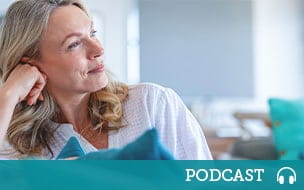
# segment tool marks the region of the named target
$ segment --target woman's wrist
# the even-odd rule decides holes
[[[19,99],[19,98],[16,92],[15,93],[12,89],[8,88],[4,85],[0,88],[0,104],[3,105],[4,103],[8,105],[14,106],[18,103]]]
[[[0,108],[1,106],[0,113],[0,150],[3,146],[3,144],[5,136],[7,132],[8,127],[12,117],[14,109],[18,102],[18,96],[15,94],[18,94],[14,92],[9,88],[7,88],[4,84],[0,89]]]

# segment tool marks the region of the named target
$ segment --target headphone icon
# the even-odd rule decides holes
[[[279,182],[279,184],[284,184],[285,182],[284,176],[279,174],[281,173],[281,172],[285,170],[291,171],[293,174],[289,176],[289,184],[294,184],[296,181],[296,172],[294,171],[295,170],[289,167],[284,167],[280,169],[277,173],[277,182]]]

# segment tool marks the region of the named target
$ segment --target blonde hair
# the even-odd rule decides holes
[[[39,58],[40,54],[39,49],[39,42],[41,34],[48,24],[49,17],[55,9],[61,6],[74,5],[78,7],[88,14],[83,4],[80,0],[17,0],[9,8],[0,27],[0,75],[2,84],[6,81],[9,75],[15,67],[19,64],[22,57],[25,56],[32,58]],[[24,102],[18,103],[16,107],[7,132],[7,140],[13,147],[15,151],[20,157],[30,155],[43,155],[46,149],[53,154],[50,145],[53,139],[54,129],[51,129],[48,124],[49,120],[54,118],[60,111],[54,99],[49,94],[45,88],[43,91],[44,101],[40,101],[34,106],[29,106]],[[117,129],[121,127],[122,112],[122,103],[127,97],[128,89],[125,84],[113,81],[107,72],[109,80],[108,86],[90,95],[88,114],[95,129],[101,129],[104,122],[111,122],[115,127],[106,129]]]

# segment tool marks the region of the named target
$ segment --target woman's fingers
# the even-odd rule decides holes
[[[37,100],[43,101],[44,99],[42,93],[42,91],[40,90],[35,89],[36,93],[31,93],[31,95],[27,96],[26,100],[28,105],[31,105],[36,104]]]
[[[42,91],[46,84],[46,76],[43,74],[39,73],[37,80],[35,84],[31,90],[28,96],[27,97],[27,101],[28,105],[31,105],[36,104],[37,100],[39,100],[43,101],[43,98]]]
[[[12,98],[18,102],[24,101],[25,100],[30,105],[32,105],[38,100],[36,99],[43,100],[43,96],[41,95],[42,91],[46,84],[46,75],[40,71],[37,67],[29,64],[20,64],[16,66],[16,67],[11,73],[8,78],[3,85],[4,90],[5,89],[12,94]],[[28,63],[28,59],[24,58],[20,61]]]
[[[41,93],[38,98],[41,102],[42,101],[44,100],[43,94],[42,96],[42,93]]]

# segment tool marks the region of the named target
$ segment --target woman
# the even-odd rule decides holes
[[[3,21],[0,32],[0,72],[2,84],[0,90],[0,143],[3,147],[2,154],[9,158],[17,159],[35,155],[50,159],[56,158],[60,150],[71,136],[77,136],[81,144],[87,152],[105,148],[120,147],[132,141],[146,130],[155,126],[159,133],[161,140],[176,159],[211,159],[210,153],[203,134],[198,124],[177,95],[171,90],[152,84],[142,84],[130,86],[112,81],[106,73],[103,61],[104,49],[96,38],[93,23],[82,3],[78,0],[18,0],[11,5]]]

